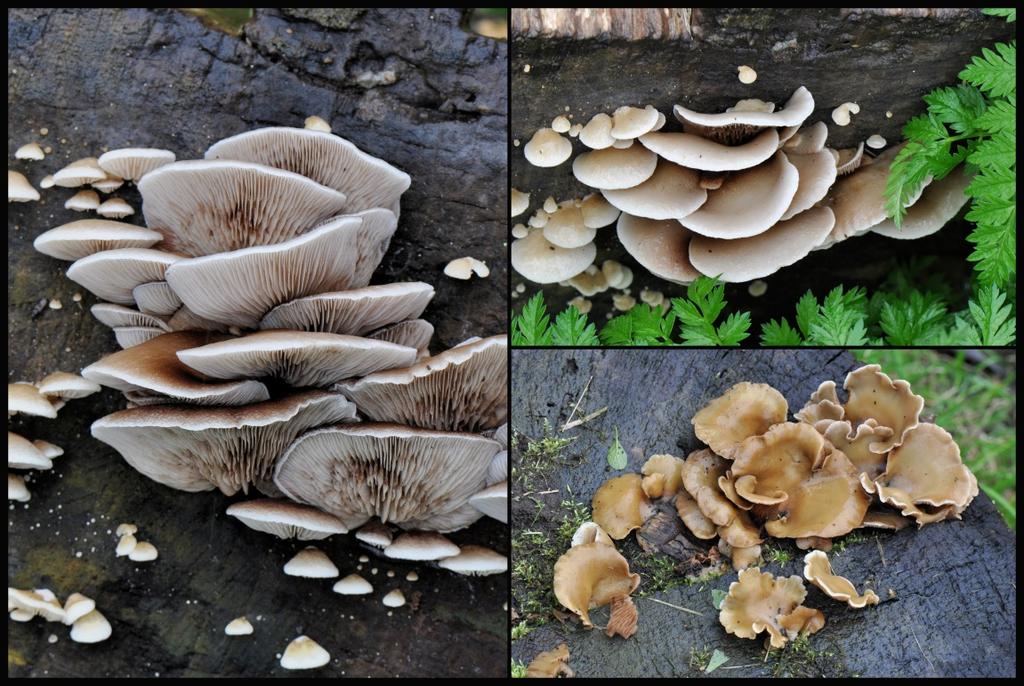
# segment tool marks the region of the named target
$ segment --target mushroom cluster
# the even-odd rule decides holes
[[[77,643],[95,643],[103,641],[110,637],[112,630],[110,623],[97,608],[94,600],[77,592],[70,594],[62,606],[56,595],[49,589],[26,590],[8,587],[8,611],[11,619],[18,622],[27,622],[38,616],[49,622],[59,622],[71,627],[70,638]]]
[[[729,282],[745,282],[764,277],[818,250],[869,231],[900,239],[921,238],[937,231],[965,205],[969,175],[959,170],[932,184],[910,202],[907,218],[899,229],[886,217],[883,194],[889,166],[900,145],[874,158],[865,153],[863,141],[856,149],[827,148],[828,128],[824,122],[806,123],[816,106],[810,92],[801,85],[781,108],[759,99],[745,99],[721,113],[705,114],[676,104],[673,111],[683,132],[662,132],[666,117],[654,108],[619,107],[612,116],[599,112],[578,133],[578,140],[589,149],[574,158],[571,171],[577,180],[601,194],[537,210],[526,226],[520,225],[512,250],[512,265],[522,276],[538,283],[566,282],[594,264],[596,228],[616,222],[618,241],[646,270],[666,281],[685,284],[704,274]],[[572,157],[572,143],[555,128],[540,128],[524,148],[527,161],[537,166],[556,167]],[[513,190],[513,216],[528,211],[530,195]],[[596,208],[588,222],[584,206]],[[878,147],[879,137],[872,137],[870,148]]]
[[[228,496],[255,488],[273,498],[287,497],[314,512],[286,503],[237,508],[232,512],[254,527],[280,535],[313,538],[350,531],[377,518],[376,527],[448,532],[465,527],[486,514],[504,519],[506,456],[503,444],[486,434],[506,421],[506,335],[471,339],[437,355],[428,354],[433,325],[419,318],[435,293],[431,285],[419,282],[368,285],[396,230],[401,195],[410,186],[410,176],[336,135],[318,130],[278,127],[246,132],[213,144],[202,160],[174,161],[174,154],[144,156],[140,150],[114,151],[97,160],[100,168],[137,182],[147,227],[102,220],[77,221],[48,231],[34,241],[37,251],[73,262],[66,274],[105,301],[92,307],[93,316],[112,328],[123,349],[84,368],[85,379],[123,392],[130,405],[93,423],[92,436],[114,447],[135,470],[164,485],[187,491],[220,490]],[[79,175],[58,185],[90,183],[94,176]]]

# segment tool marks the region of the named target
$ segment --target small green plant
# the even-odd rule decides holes
[[[765,544],[762,549],[762,557],[766,563],[770,564],[772,563],[785,564],[791,561],[794,557],[792,551],[775,545],[771,545]]]
[[[691,646],[689,661],[689,666],[694,670],[703,672],[709,663],[711,658],[712,653],[711,649],[706,646],[700,649]]]
[[[526,636],[534,629],[528,625],[527,621],[523,620],[514,626],[511,631],[511,636],[512,640],[517,640]]]
[[[1016,252],[1016,156],[1015,143],[1016,121],[1016,40],[1007,43],[997,43],[994,50],[984,48],[959,75],[963,84],[936,89],[923,97],[929,108],[926,112],[908,121],[903,130],[908,142],[893,160],[886,186],[886,211],[897,226],[901,225],[908,201],[919,192],[927,177],[940,180],[964,162],[975,176],[965,191],[971,202],[966,218],[977,225],[968,238],[976,246],[968,259],[974,262],[980,283],[1005,286],[1015,278]],[[1005,17],[1009,21],[1015,21],[1015,9],[998,8],[982,10],[987,14]]]
[[[511,674],[512,678],[526,678],[527,674],[527,666],[521,662],[513,659],[511,661]]]

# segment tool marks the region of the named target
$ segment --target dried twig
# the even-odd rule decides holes
[[[565,425],[559,430],[563,432],[567,429],[569,424],[579,408],[586,394],[594,375],[591,375],[585,385],[580,395],[568,417]]]
[[[682,611],[702,617],[705,615],[694,610],[653,598],[647,597],[641,599],[657,603]]]

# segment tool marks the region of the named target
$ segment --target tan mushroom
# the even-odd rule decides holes
[[[779,147],[779,138],[776,129],[766,129],[748,142],[740,145],[725,145],[691,133],[650,133],[640,137],[641,144],[669,162],[691,169],[715,172],[742,170],[752,168],[771,158]]]
[[[891,219],[887,219],[871,228],[872,232],[896,239],[915,239],[931,235],[947,224],[960,210],[968,199],[965,190],[974,177],[962,168],[958,168],[943,179],[932,183],[924,189],[919,199],[909,208],[899,229]]]
[[[832,422],[843,419],[844,409],[836,393],[834,381],[826,380],[820,384],[818,389],[812,394],[808,403],[794,415],[797,420],[810,424],[818,430],[823,432]]]
[[[641,526],[651,513],[649,500],[642,488],[642,477],[638,474],[627,474],[605,481],[594,494],[592,504],[593,520],[612,538],[618,540],[624,538],[633,530]]]
[[[862,608],[868,605],[875,605],[879,603],[879,598],[872,590],[867,589],[863,595],[858,592],[851,581],[834,573],[826,553],[820,550],[816,550],[805,555],[803,575],[809,581],[835,600],[846,602],[851,608]]]
[[[600,228],[616,222],[620,215],[620,210],[609,202],[600,193],[593,193],[586,196],[578,203],[583,216],[584,225],[593,228]]]
[[[674,497],[681,487],[682,483],[682,470],[685,463],[683,459],[667,454],[657,454],[651,456],[644,464],[641,469],[641,473],[645,478],[660,476],[660,494],[652,497]]]
[[[568,667],[569,651],[566,643],[562,643],[554,649],[539,654],[528,664],[526,674],[528,678],[555,678],[559,676],[570,678],[574,675],[573,670]]]
[[[869,418],[853,430],[849,421],[835,421],[830,423],[824,433],[824,437],[837,449],[844,453],[859,471],[874,479],[886,469],[886,454],[880,454],[872,451],[870,446],[875,443],[889,439],[892,434],[892,429],[878,425],[875,420]]]
[[[879,426],[891,428],[893,432],[892,436],[884,440],[876,440],[868,445],[872,452],[882,454],[899,445],[905,432],[917,425],[924,403],[923,397],[912,393],[910,384],[903,380],[893,380],[881,370],[878,364],[862,366],[847,375],[844,386],[849,396],[844,408],[844,418],[854,426],[870,418],[876,420]]]
[[[739,572],[738,580],[730,584],[729,591],[720,608],[719,621],[727,632],[742,638],[755,639],[762,631],[768,631],[772,648],[781,648],[790,639],[801,633],[814,633],[824,626],[824,616],[821,612],[800,605],[806,596],[806,590],[800,577],[777,578],[756,568],[750,568]]]
[[[740,382],[710,402],[693,416],[692,422],[696,436],[710,447],[717,454],[729,459],[739,444],[749,437],[763,434],[773,425],[786,421],[788,409],[787,401],[779,392],[767,384],[760,383]]]
[[[624,249],[645,268],[657,277],[676,283],[685,284],[692,282],[701,275],[690,262],[688,248],[693,234],[674,219],[662,220],[651,220],[638,217],[622,212],[617,223],[617,236]]]
[[[610,135],[617,140],[630,140],[643,135],[655,129],[659,120],[659,112],[648,104],[644,109],[627,106],[619,107],[613,114]]]
[[[168,150],[149,148],[126,148],[108,151],[99,157],[98,166],[107,173],[124,179],[136,181],[140,179],[147,173],[157,168],[175,161],[176,157],[174,153]]]
[[[572,547],[555,562],[553,584],[555,596],[563,606],[577,614],[587,629],[593,626],[589,614],[589,609],[605,605],[617,599],[628,597],[640,584],[640,575],[630,572],[628,562],[614,547],[597,542]]]
[[[33,242],[33,246],[38,252],[62,260],[77,260],[99,252],[123,248],[149,248],[158,243],[162,238],[161,234],[155,231],[130,224],[101,219],[86,219],[71,222],[49,230],[37,236]]]

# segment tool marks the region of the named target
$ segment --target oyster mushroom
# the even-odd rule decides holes
[[[836,575],[833,571],[827,555],[824,551],[815,550],[804,556],[804,563],[803,576],[833,599],[846,603],[853,608],[862,608],[868,605],[875,605],[879,603],[879,598],[872,590],[867,589],[863,595],[858,592],[852,582],[844,577]]]
[[[268,533],[283,539],[292,538],[300,540],[320,540],[335,534],[345,534],[349,530],[340,519],[312,507],[284,500],[266,499],[259,499],[234,503],[226,509],[225,513],[236,518],[251,529]]]
[[[693,416],[692,421],[696,435],[717,454],[729,459],[739,444],[749,437],[765,433],[771,426],[786,421],[788,408],[786,400],[779,392],[767,384],[742,382],[733,386],[725,393],[710,402]]]
[[[772,648],[781,648],[790,640],[801,634],[814,633],[824,627],[824,615],[819,611],[799,605],[806,596],[806,590],[800,577],[777,578],[756,568],[749,568],[739,572],[739,580],[730,584],[729,591],[720,608],[719,621],[727,632],[742,638],[755,639],[760,632],[768,631]]]
[[[685,168],[713,172],[744,170],[756,167],[773,156],[779,147],[779,136],[775,129],[766,129],[749,141],[739,145],[725,145],[691,133],[649,133],[639,138],[642,145],[662,158]]]
[[[685,284],[692,282],[701,275],[691,264],[688,250],[693,234],[674,219],[664,220],[651,220],[633,216],[623,211],[617,222],[617,236],[624,249],[651,273],[658,277],[674,283]]]
[[[570,141],[551,128],[539,128],[524,147],[524,156],[530,164],[540,167],[554,167],[564,163],[572,154],[572,145]]]
[[[924,405],[923,397],[912,393],[910,384],[903,380],[893,380],[881,370],[880,366],[876,364],[861,367],[847,374],[844,386],[849,396],[844,408],[844,418],[854,426],[870,418],[876,420],[879,426],[890,428],[893,432],[890,438],[870,442],[869,449],[873,452],[882,454],[899,445],[905,432],[918,425],[919,417]]]
[[[602,193],[607,202],[622,211],[634,216],[658,220],[668,220],[688,215],[701,206],[707,199],[707,192],[699,186],[700,175],[692,169],[661,159],[650,178],[636,186],[621,190],[604,190]]]
[[[605,481],[594,494],[592,503],[593,521],[603,529],[612,538],[618,540],[624,538],[633,530],[641,526],[650,513],[650,502],[642,487],[642,477],[638,474],[626,474]]]
[[[603,190],[613,190],[631,188],[640,184],[649,179],[655,171],[658,161],[658,155],[642,146],[635,145],[626,149],[608,148],[581,154],[573,161],[573,173],[577,180],[588,186]]]
[[[130,224],[102,219],[85,219],[71,222],[49,230],[37,236],[32,245],[39,252],[57,259],[74,261],[99,252],[124,248],[150,248],[162,240],[161,233]]]
[[[526,237],[515,240],[511,247],[511,264],[514,270],[530,281],[542,284],[554,283],[566,280],[582,272],[593,263],[596,253],[596,247],[592,242],[576,248],[562,248],[553,244],[545,238],[542,231],[532,231]]]
[[[108,174],[116,176],[122,179],[137,181],[146,174],[164,165],[174,162],[176,157],[172,151],[153,148],[123,148],[109,151],[100,156],[97,161],[100,168]]]
[[[19,172],[9,169],[8,174],[8,198],[9,202],[29,202],[39,200],[41,196],[24,175]]]
[[[614,547],[597,542],[573,546],[555,562],[553,583],[555,596],[563,606],[577,614],[587,629],[593,626],[589,614],[589,609],[605,605],[619,599],[628,597],[640,584],[639,574],[630,573],[628,562]]]

